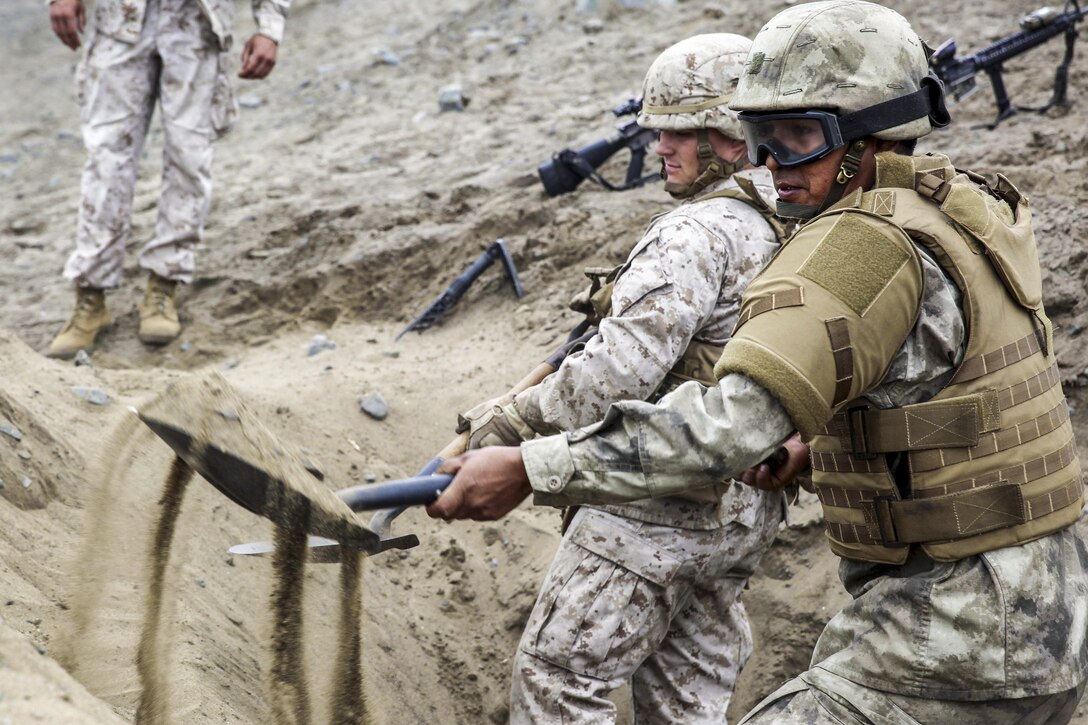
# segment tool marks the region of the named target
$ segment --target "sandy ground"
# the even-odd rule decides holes
[[[583,145],[611,132],[610,108],[637,91],[646,66],[668,44],[699,31],[756,32],[759,22],[791,2],[687,2],[399,0],[385,3],[296,0],[278,68],[267,82],[238,84],[247,106],[236,130],[217,147],[215,199],[199,256],[199,279],[181,294],[186,332],[161,351],[135,341],[135,305],[143,283],[134,254],[152,233],[159,184],[161,132],[152,132],[137,191],[125,284],[109,298],[116,319],[87,366],[49,361],[40,354],[69,313],[72,292],[59,275],[74,230],[82,152],[70,80],[75,57],[51,36],[44,9],[37,2],[3,3],[0,16],[0,250],[0,480],[0,722],[131,722],[138,696],[134,654],[140,631],[147,546],[170,453],[132,423],[126,407],[148,400],[189,370],[219,369],[279,436],[307,450],[334,488],[413,474],[450,438],[455,412],[510,387],[576,322],[563,303],[580,285],[582,266],[619,262],[650,216],[670,205],[656,186],[614,195],[590,186],[555,200],[543,195],[534,167],[562,147]],[[364,671],[373,717],[379,723],[504,722],[510,657],[557,541],[558,514],[525,506],[500,523],[446,525],[413,510],[398,520],[396,531],[418,533],[422,546],[369,559],[364,576]],[[262,673],[268,663],[270,561],[226,555],[231,543],[271,537],[271,528],[198,480],[189,487],[170,560],[172,714],[176,722],[262,722],[268,713]],[[989,87],[954,108],[955,125],[922,143],[981,173],[1004,172],[1031,195],[1062,372],[1080,445],[1087,444],[1085,253],[1088,143],[1085,60],[1076,58],[1070,78],[1071,108],[1013,118],[993,132],[975,127],[993,115]],[[822,625],[844,598],[813,511],[800,509],[745,592],[758,648],[737,689],[733,717],[803,667]],[[954,34],[962,48],[977,48],[1011,31],[1032,2],[950,0],[939,5],[893,2],[932,44]],[[444,325],[394,343],[395,334],[490,243],[501,236],[511,245],[527,295],[516,301],[496,266],[483,275]],[[307,671],[318,720],[324,718],[336,627],[337,569],[314,564],[306,574]],[[1007,65],[1008,90],[1021,103],[1043,103],[1062,44],[1057,41]],[[438,113],[439,89],[460,83],[471,102],[462,113]],[[381,391],[392,411],[381,423],[359,413],[358,396]],[[138,431],[122,441],[122,455],[103,456],[118,426]],[[96,406],[75,394],[74,388],[101,390],[110,401]],[[320,333],[337,346],[309,356],[309,342]],[[618,155],[603,170],[616,180],[627,162]],[[239,6],[239,35],[252,32],[245,8]]]

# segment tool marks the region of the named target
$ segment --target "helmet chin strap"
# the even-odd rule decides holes
[[[747,161],[746,157],[742,155],[740,159],[734,162],[727,161],[716,154],[710,143],[708,130],[704,129],[697,129],[697,155],[699,174],[691,183],[681,184],[667,181],[667,176],[663,160],[661,173],[662,179],[666,181],[664,188],[673,197],[679,199],[685,199],[699,192],[713,182],[719,179],[727,178],[744,167]]]
[[[777,216],[794,219],[809,220],[828,209],[843,197],[846,187],[858,172],[867,143],[865,140],[858,140],[851,143],[831,188],[820,205],[816,206],[780,201],[776,201]]]

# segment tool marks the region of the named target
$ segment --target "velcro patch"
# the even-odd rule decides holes
[[[864,316],[872,304],[909,260],[909,254],[855,214],[841,214],[835,224],[800,268],[797,273],[824,288],[844,303],[859,316]]]
[[[888,191],[876,191],[873,198],[873,212],[882,216],[889,217],[894,216],[896,196],[894,192]]]

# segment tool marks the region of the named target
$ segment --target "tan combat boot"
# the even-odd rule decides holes
[[[145,296],[139,307],[140,322],[138,336],[143,343],[154,345],[163,345],[173,340],[180,334],[181,328],[174,300],[177,282],[163,278],[151,272],[148,281]]]
[[[67,324],[51,343],[47,353],[47,357],[66,359],[73,357],[79,350],[93,348],[97,334],[111,322],[110,314],[106,306],[104,290],[90,287],[77,287],[75,308]]]

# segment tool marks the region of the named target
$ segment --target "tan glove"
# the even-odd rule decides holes
[[[524,421],[518,412],[512,396],[509,395],[482,403],[458,416],[457,432],[461,433],[469,431],[468,450],[491,446],[517,446],[523,441],[535,437],[536,431]]]

